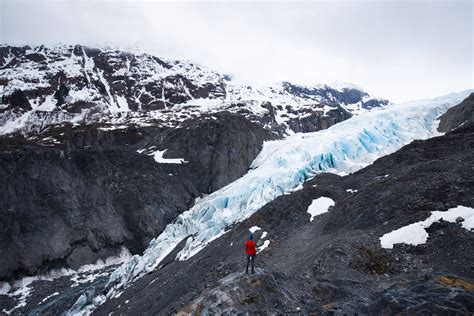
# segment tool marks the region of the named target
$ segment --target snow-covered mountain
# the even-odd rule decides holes
[[[335,124],[326,118],[338,122],[368,109],[387,106],[388,100],[375,98],[352,84],[317,85],[309,87],[283,82],[272,86],[258,87],[234,83],[229,76],[188,61],[165,59],[146,54],[134,54],[115,50],[77,46],[58,45],[54,46],[20,47],[0,46],[0,135],[19,131],[25,134],[34,134],[44,130],[48,125],[69,123],[82,125],[96,123],[115,126],[143,125],[178,126],[183,120],[209,113],[227,111],[239,113],[280,134],[314,131]]]

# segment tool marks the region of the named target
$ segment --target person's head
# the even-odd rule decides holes
[[[253,234],[250,234],[248,239],[251,240],[253,240]]]

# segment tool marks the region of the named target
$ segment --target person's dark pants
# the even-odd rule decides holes
[[[247,274],[248,274],[249,264],[251,261],[251,273],[254,274],[254,263],[255,255],[247,255],[246,273]]]

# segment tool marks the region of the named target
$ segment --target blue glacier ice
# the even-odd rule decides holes
[[[225,233],[230,226],[249,217],[260,208],[280,195],[299,189],[305,181],[322,172],[329,172],[343,174],[354,172],[372,163],[378,158],[394,152],[415,139],[426,139],[437,135],[438,117],[451,107],[459,103],[473,91],[469,90],[429,100],[415,101],[372,111],[357,116],[319,132],[292,135],[282,140],[266,142],[261,152],[252,164],[249,172],[236,181],[198,201],[192,208],[182,214],[157,237],[150,242],[149,246],[142,255],[136,255],[120,266],[112,273],[104,295],[98,296],[80,311],[73,313],[87,314],[106,299],[116,296],[130,283],[146,273],[159,267],[160,263],[181,241],[186,240],[186,244],[176,257],[180,260],[185,260],[196,254],[210,242]]]

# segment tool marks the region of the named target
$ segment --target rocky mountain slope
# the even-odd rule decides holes
[[[442,132],[448,132],[461,126],[465,125],[469,125],[474,123],[474,94],[472,94],[458,105],[450,109],[444,114],[440,118],[440,122],[438,130]]]
[[[273,86],[257,87],[236,84],[227,76],[190,62],[177,60],[169,60],[145,54],[136,54],[107,49],[60,45],[52,47],[22,47],[0,46],[0,91],[1,95],[0,116],[0,134],[20,131],[25,134],[34,134],[44,130],[48,125],[70,123],[83,125],[97,122],[117,126],[177,126],[184,120],[208,113],[228,111],[240,114],[279,134],[314,131],[331,125],[362,111],[388,105],[388,100],[374,98],[353,85],[340,85],[332,87],[325,85],[307,87],[284,82]]]
[[[456,223],[440,221],[427,228],[429,236],[425,244],[415,245],[398,244],[392,249],[381,248],[380,237],[389,232],[429,217],[432,211],[445,211],[460,205],[474,208],[474,184],[471,179],[474,172],[474,126],[470,124],[443,136],[423,141],[416,141],[393,154],[378,160],[372,165],[346,177],[329,174],[321,174],[305,184],[303,189],[276,199],[209,245],[199,253],[186,261],[169,261],[160,269],[145,276],[123,292],[119,298],[110,299],[94,313],[103,316],[112,311],[130,314],[142,312],[192,314],[251,312],[297,313],[376,314],[404,312],[442,314],[446,313],[471,314],[474,310],[474,272],[471,260],[474,254],[472,232],[461,226],[463,219]],[[257,255],[257,275],[244,275],[243,244],[252,226],[262,228],[254,233],[260,246],[269,240],[269,245]],[[312,223],[307,210],[312,201],[323,196],[333,199],[336,204],[327,213],[317,216]]]
[[[19,144],[8,138],[0,149],[0,217],[4,224],[0,229],[0,242],[2,253],[7,254],[0,259],[0,279],[9,279],[24,275],[38,274],[54,268],[69,267],[75,269],[86,263],[91,263],[118,253],[123,245],[133,253],[142,252],[153,237],[159,235],[167,223],[194,204],[194,199],[211,192],[242,176],[261,149],[263,141],[273,139],[275,135],[238,115],[225,112],[216,114],[212,117],[184,121],[181,128],[174,129],[144,128],[103,131],[88,126],[83,129],[59,128],[49,131],[49,135],[61,135],[60,142],[51,147],[41,145],[27,139]],[[187,163],[158,163],[154,158],[154,152],[166,151],[165,157],[182,157]]]
[[[287,83],[261,88],[237,85],[230,78],[190,62],[167,60],[144,54],[133,54],[114,50],[62,45],[51,47],[0,47],[0,162],[1,220],[6,223],[0,230],[2,252],[7,253],[0,263],[0,279],[9,280],[62,267],[75,268],[115,254],[124,246],[133,253],[139,253],[178,215],[191,207],[196,199],[221,188],[245,174],[265,141],[281,137],[286,133],[314,131],[327,128],[360,112],[387,105],[387,100],[376,99],[352,85],[303,87]]]

